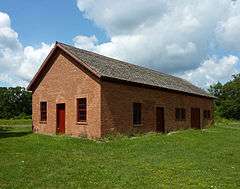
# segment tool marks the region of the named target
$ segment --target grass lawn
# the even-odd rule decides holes
[[[63,136],[47,136],[31,133],[31,124],[10,125],[0,121],[0,123],[5,126],[0,126],[0,188],[113,188],[224,188],[240,188],[240,122],[223,121],[216,122],[216,126],[206,130],[188,130],[164,135],[158,134],[148,134],[131,138],[123,137],[110,140],[105,139],[97,141]]]
[[[0,119],[0,127],[6,126],[21,125],[30,126],[32,123],[31,124],[32,120],[30,119]]]

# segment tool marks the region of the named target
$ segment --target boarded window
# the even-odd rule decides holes
[[[47,102],[40,102],[40,121],[47,121]]]
[[[77,100],[77,122],[86,122],[87,120],[87,102],[86,98],[80,98],[78,99]]]
[[[210,110],[204,110],[204,118],[206,119],[210,119],[211,117],[211,115]]]
[[[183,108],[176,108],[175,111],[175,117],[176,121],[185,121],[186,119],[186,110]]]
[[[134,125],[138,125],[141,124],[141,103],[133,103],[133,123]]]

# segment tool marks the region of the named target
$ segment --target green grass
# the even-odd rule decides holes
[[[0,126],[0,188],[240,188],[240,122],[224,120],[222,119],[216,123],[215,127],[205,130],[188,130],[164,135],[158,134],[148,134],[131,138],[125,137],[119,137],[112,140],[106,139],[95,141],[84,139],[61,136],[47,136],[31,133],[31,125],[11,126]]]
[[[0,119],[0,126],[4,126],[9,125],[9,126],[18,125],[31,125],[32,120],[30,119]]]

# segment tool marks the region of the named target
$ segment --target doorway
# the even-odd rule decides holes
[[[159,132],[160,132],[164,133],[165,131],[164,116],[164,108],[162,107],[157,107],[156,110],[156,131]]]
[[[200,108],[191,108],[191,128],[200,129],[201,129],[200,120]]]
[[[62,104],[57,104],[56,108],[57,110],[57,124],[56,133],[59,134],[64,134],[65,132],[65,105],[64,103]]]

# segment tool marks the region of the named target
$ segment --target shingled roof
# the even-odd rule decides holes
[[[198,95],[213,98],[210,94],[196,86],[185,80],[168,74],[163,73],[150,69],[132,64],[121,61],[101,55],[91,52],[84,50],[68,45],[62,43],[58,43],[68,52],[76,57],[81,61],[87,65],[93,70],[101,77],[105,77],[130,82],[142,84],[161,88],[166,89]]]
[[[211,98],[215,98],[205,91],[185,80],[168,74],[163,73],[147,68],[132,64],[121,61],[101,55],[88,51],[84,50],[62,43],[56,42],[56,46],[58,46],[66,52],[71,55],[86,66],[89,70],[94,72],[97,76],[103,79],[107,79],[106,78],[115,80],[128,82],[156,88],[160,88],[170,90],[196,95]],[[31,88],[31,84],[35,81],[32,81],[28,88]]]

